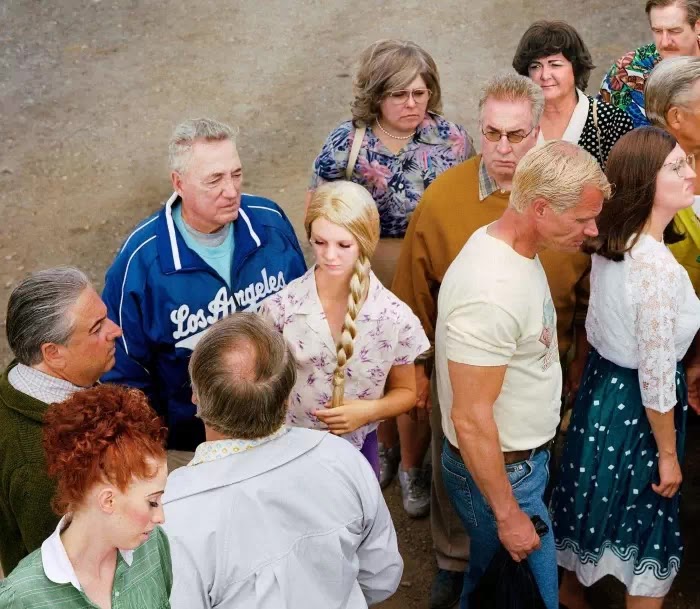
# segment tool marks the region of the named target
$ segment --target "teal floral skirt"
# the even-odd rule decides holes
[[[553,491],[551,507],[558,564],[575,574],[584,585],[589,586],[605,575],[612,575],[624,583],[630,595],[660,597],[666,595],[679,569],[683,547],[679,519],[680,492],[670,499],[662,497],[652,490],[651,485],[659,482],[657,446],[642,403],[637,370],[624,368],[608,361],[592,350],[587,362],[565,443],[558,482]],[[687,388],[684,370],[679,363],[676,373],[677,403],[674,412],[677,434],[677,451],[681,462],[684,451],[687,409]]]

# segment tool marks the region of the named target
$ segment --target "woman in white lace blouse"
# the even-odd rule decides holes
[[[682,361],[700,326],[700,304],[684,268],[677,263],[666,245],[680,239],[671,222],[677,211],[693,204],[694,180],[694,157],[686,155],[669,133],[646,126],[624,135],[610,152],[606,174],[617,189],[599,217],[599,236],[590,246],[592,252],[591,291],[586,328],[592,348],[577,397],[563,455],[559,480],[552,497],[553,520],[559,565],[566,569],[561,589],[561,603],[570,609],[585,608],[584,589],[605,575],[613,575],[627,587],[627,607],[660,607],[679,568],[683,547],[679,525],[679,492],[687,410],[687,386]]]

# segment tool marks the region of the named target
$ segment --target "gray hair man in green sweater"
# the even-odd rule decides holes
[[[48,404],[65,400],[76,391],[94,385],[100,377],[114,365],[115,341],[121,334],[121,328],[107,318],[107,309],[86,276],[78,268],[62,267],[37,272],[24,279],[11,293],[8,305],[6,323],[7,340],[15,358],[0,377],[0,563],[5,574],[9,574],[22,558],[37,548],[55,529],[58,519],[51,507],[55,484],[47,477],[42,445],[42,421]]]

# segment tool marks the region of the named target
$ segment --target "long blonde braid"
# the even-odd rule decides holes
[[[379,215],[374,201],[368,191],[361,186],[352,182],[340,180],[323,184],[316,191],[310,202],[305,219],[305,226],[307,237],[311,238],[311,226],[316,219],[323,218],[334,224],[346,228],[356,240],[359,248],[359,253],[350,282],[350,293],[348,297],[348,304],[337,349],[337,364],[333,373],[331,406],[336,407],[342,404],[344,395],[345,375],[348,361],[353,355],[355,338],[357,333],[355,323],[363,300],[368,294],[370,279],[370,260],[379,239]]]
[[[348,360],[352,357],[354,350],[354,340],[356,336],[356,330],[355,321],[359,312],[362,301],[369,289],[369,277],[370,262],[366,256],[362,255],[356,260],[354,272],[350,281],[350,293],[348,297],[348,306],[345,316],[337,352],[337,365],[333,374],[333,386],[331,407],[336,407],[342,404],[344,395],[345,371]]]

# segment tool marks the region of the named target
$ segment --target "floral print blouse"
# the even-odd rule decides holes
[[[635,128],[649,124],[644,107],[644,86],[647,78],[653,69],[661,60],[654,43],[650,43],[626,54],[616,61],[605,76],[601,85],[599,98],[608,103],[628,113],[632,119]]]
[[[297,380],[290,397],[287,418],[288,425],[322,430],[328,428],[312,413],[330,404],[332,392],[332,379],[336,364],[337,350],[318,295],[313,267],[307,273],[264,301],[260,308],[260,314],[271,321],[284,336],[298,362]],[[357,333],[354,344],[354,353],[347,363],[345,383],[345,400],[382,398],[388,374],[393,366],[409,364],[429,348],[429,342],[418,319],[406,304],[396,298],[371,272],[369,292],[356,320]],[[367,435],[378,427],[378,423],[374,423],[342,436],[361,450]]]
[[[426,188],[444,171],[473,156],[475,152],[471,139],[463,127],[448,121],[439,115],[428,113],[414,135],[396,156],[387,149],[368,125],[351,180],[368,189],[377,204],[380,217],[381,237],[403,237],[411,215]],[[320,153],[314,162],[310,189],[314,190],[324,182],[344,179],[355,131],[352,121],[345,121],[330,133]]]

